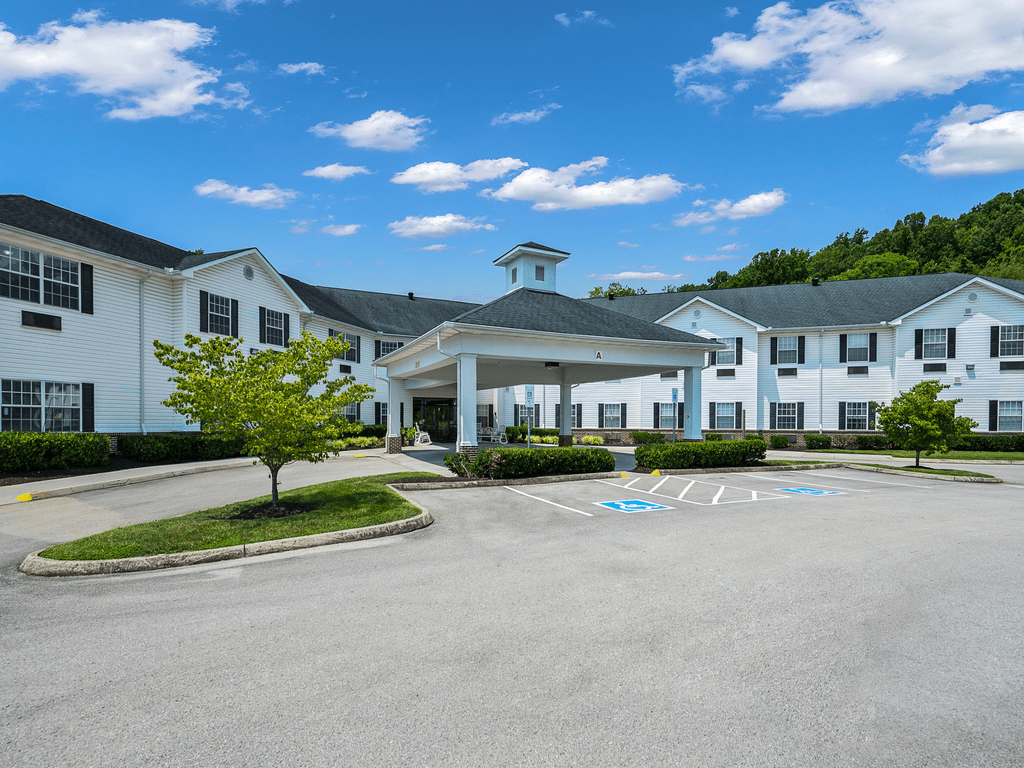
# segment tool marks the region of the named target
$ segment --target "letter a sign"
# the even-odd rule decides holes
[[[600,360],[602,360],[602,355],[601,351],[596,351],[596,355],[595,359]]]

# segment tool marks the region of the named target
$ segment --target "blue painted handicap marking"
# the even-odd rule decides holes
[[[593,504],[626,513],[632,513],[646,511],[674,509],[674,508],[648,501],[640,500],[625,500],[621,501],[597,502]]]
[[[778,491],[809,495],[817,496],[840,495],[844,495],[841,491],[824,490],[809,488],[779,488]]]

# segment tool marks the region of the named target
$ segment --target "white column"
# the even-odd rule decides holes
[[[401,426],[400,421],[401,403],[403,402],[405,395],[404,379],[390,378],[388,382],[389,389],[388,396],[387,427],[387,437],[397,437],[401,435]]]
[[[684,398],[683,417],[683,438],[689,440],[698,440],[702,439],[701,422],[702,413],[701,386],[702,367],[684,367],[684,381],[683,394]]]
[[[457,359],[457,420],[458,426],[457,451],[467,447],[478,447],[477,432],[477,356],[473,354],[458,354]]]
[[[560,445],[565,442],[571,445],[572,428],[573,424],[571,402],[571,385],[565,379],[566,373],[563,368],[562,375],[562,381],[560,385],[560,402],[561,420],[559,432],[560,436],[570,436],[569,441],[560,440]]]

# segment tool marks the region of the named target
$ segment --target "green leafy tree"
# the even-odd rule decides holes
[[[929,454],[935,451],[944,452],[961,436],[979,425],[969,418],[955,416],[955,407],[962,399],[944,400],[937,399],[940,392],[950,387],[935,380],[927,380],[917,384],[908,391],[897,396],[889,406],[873,403],[877,411],[878,425],[893,445],[902,450],[912,450],[916,452],[915,466],[920,466],[920,457],[922,450]]]
[[[325,460],[330,452],[330,441],[339,437],[339,414],[346,405],[366,399],[375,389],[354,383],[353,376],[327,381],[332,361],[349,347],[336,337],[321,340],[304,330],[300,338],[293,339],[284,351],[266,350],[247,356],[241,351],[243,340],[217,336],[205,341],[194,335],[186,334],[184,350],[154,340],[155,354],[160,363],[176,372],[170,379],[178,387],[163,404],[185,416],[187,423],[199,423],[203,431],[243,441],[242,452],[267,466],[272,484],[272,503],[278,503],[278,473],[283,466],[298,460],[317,462]],[[310,390],[322,388],[322,393],[314,396]]]
[[[592,289],[588,295],[593,298],[606,297],[609,293],[613,293],[617,296],[628,295],[640,295],[648,293],[645,288],[635,288],[616,282],[612,282],[605,288],[598,286]]]
[[[729,284],[729,288],[779,285],[804,282],[810,278],[809,265],[810,255],[808,251],[794,248],[787,252],[781,249],[758,253],[751,259],[750,263],[739,270]]]
[[[858,260],[852,268],[832,278],[836,280],[845,280],[871,278],[891,277],[918,274],[919,265],[917,261],[901,254],[891,253],[868,255]]]

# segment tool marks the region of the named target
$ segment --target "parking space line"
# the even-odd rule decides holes
[[[516,488],[505,486],[506,489],[535,500],[539,501],[583,515],[593,517],[594,514],[578,510],[538,497],[525,493],[516,489]]]
[[[658,497],[679,500],[691,504],[705,506],[744,503],[756,500],[765,500],[781,498],[786,499],[792,498],[792,496],[780,494],[772,494],[767,497],[757,498],[755,492],[750,489],[724,485],[719,483],[710,483],[702,481],[692,481],[683,492],[683,496],[696,482],[700,482],[704,485],[719,486],[719,491],[711,502],[690,501],[680,496],[675,497],[665,494],[639,489],[631,489],[636,492],[651,495]],[[723,502],[717,502],[726,489],[741,491],[752,494],[752,499],[740,499]],[[594,482],[610,485],[622,489],[627,487],[605,480],[595,479]]]
[[[718,493],[714,497],[711,503],[713,504],[717,504],[720,498],[724,493],[726,489],[724,485],[720,487]]]
[[[870,490],[848,488],[824,484],[816,481],[813,485],[821,487],[854,492],[871,493]],[[786,482],[777,477],[772,477],[756,475],[752,473],[745,473],[745,476],[768,481],[773,483]],[[788,473],[794,475],[797,473]],[[802,472],[801,475],[806,474]]]
[[[666,476],[661,479],[651,490],[653,491],[657,491],[664,483],[668,481],[669,477],[670,476]]]
[[[903,483],[898,483],[874,480],[863,478],[857,478],[858,481],[863,482],[891,485],[903,487],[909,487],[927,489],[929,489],[933,486],[922,486]],[[834,476],[817,472],[809,471],[805,473],[807,474],[839,479],[850,479],[839,476]]]
[[[629,489],[634,483],[638,482],[641,478],[639,477],[632,480],[628,483],[622,487]]]
[[[695,485],[696,481],[691,480],[684,490],[679,494],[677,498],[681,500],[690,489]]]

